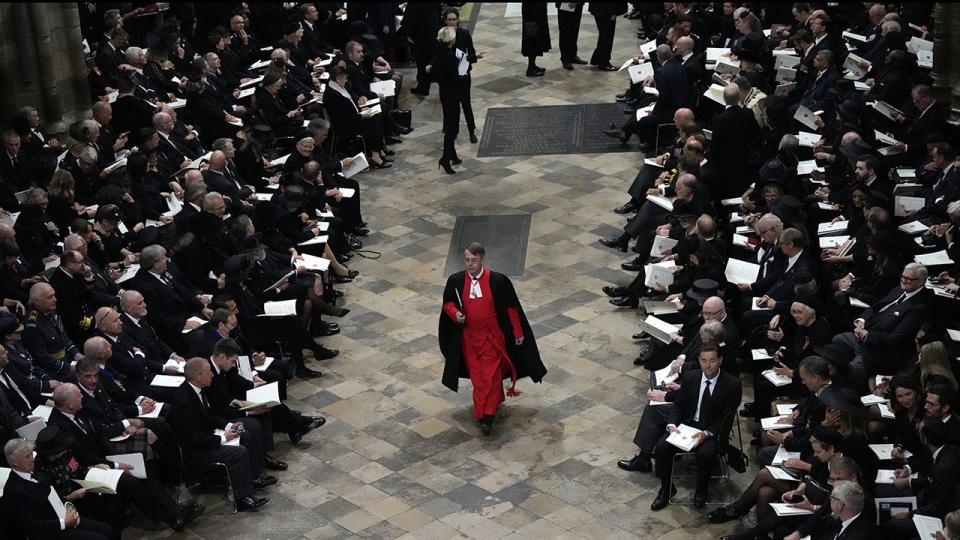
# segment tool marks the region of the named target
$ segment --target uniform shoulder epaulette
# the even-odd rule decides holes
[[[27,316],[27,320],[28,324],[31,323],[35,323],[38,319],[40,314],[37,310],[30,310]]]

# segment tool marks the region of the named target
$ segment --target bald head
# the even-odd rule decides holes
[[[70,414],[74,414],[80,410],[82,401],[79,388],[75,384],[69,383],[61,383],[53,392],[53,398],[54,404],[57,409]]]
[[[725,104],[729,106],[738,104],[740,100],[740,88],[734,84],[730,84],[724,87],[723,93],[723,97]]]
[[[713,321],[721,321],[726,317],[725,305],[722,299],[717,296],[713,296],[706,299],[701,307],[703,320],[706,322]]]
[[[0,240],[3,240],[15,237],[15,230],[10,225],[4,224],[0,224]]]
[[[227,161],[226,156],[221,150],[216,150],[211,153],[209,160],[209,169],[217,171],[222,171],[225,167]]]
[[[97,359],[99,361],[106,361],[109,357],[108,352],[111,348],[109,342],[104,338],[99,336],[95,336],[84,342],[83,351],[84,356]]]
[[[687,122],[691,122],[695,121],[695,117],[694,113],[691,109],[687,108],[681,108],[676,110],[673,118],[674,124],[678,126],[682,123]]]
[[[184,175],[184,181],[187,186],[191,184],[201,184],[205,181],[203,179],[202,172],[198,169],[192,169],[187,171]]]
[[[691,37],[687,36],[683,36],[677,40],[676,45],[676,53],[680,56],[684,56],[693,51],[695,42]]]

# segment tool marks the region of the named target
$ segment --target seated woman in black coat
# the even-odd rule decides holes
[[[284,84],[283,78],[275,72],[268,72],[254,94],[254,103],[261,120],[270,126],[275,137],[293,136],[302,129],[302,120],[299,109],[288,110],[276,96]]]
[[[360,135],[364,140],[369,163],[372,168],[381,169],[391,167],[384,157],[392,152],[384,146],[384,137],[381,123],[372,116],[361,113],[360,109],[366,101],[362,96],[356,104],[345,87],[348,77],[346,70],[339,66],[334,66],[330,71],[331,77],[323,96],[324,107],[328,113],[335,135],[340,137],[356,135]]]

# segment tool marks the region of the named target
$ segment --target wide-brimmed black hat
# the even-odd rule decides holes
[[[844,439],[843,435],[837,430],[831,427],[817,426],[810,430],[810,437],[815,438],[821,442],[835,447],[839,446],[843,443]]]
[[[832,343],[829,343],[822,346],[816,346],[812,348],[815,355],[823,359],[834,366],[839,373],[846,374],[848,370],[850,360],[849,355],[844,348]]]
[[[242,282],[247,276],[250,264],[249,261],[245,255],[235,255],[228,258],[224,263],[223,270],[226,280],[235,283]]]
[[[862,155],[869,155],[873,154],[873,150],[871,146],[861,139],[855,139],[849,143],[843,144],[839,147],[839,152],[847,158],[852,160],[857,158]]]
[[[686,296],[696,300],[704,300],[718,294],[719,284],[712,279],[701,279],[695,280],[691,288],[686,291]]]
[[[794,301],[799,303],[805,305],[813,310],[817,313],[820,313],[821,305],[818,299],[813,296],[806,295],[802,295],[797,297]]]
[[[47,455],[54,455],[69,449],[74,440],[71,436],[63,432],[55,425],[48,425],[39,432],[35,444],[35,449],[38,454]]]

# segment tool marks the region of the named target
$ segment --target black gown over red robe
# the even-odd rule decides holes
[[[534,382],[540,382],[547,371],[541,360],[532,330],[520,304],[512,283],[505,275],[484,268],[483,272],[488,274],[489,291],[484,290],[483,294],[491,294],[493,301],[498,325],[503,337],[504,347],[512,368],[501,370],[502,378],[514,377],[517,379],[529,376]],[[463,326],[457,323],[442,309],[439,320],[439,345],[446,362],[441,383],[457,392],[460,378],[471,378],[464,353]],[[465,289],[467,272],[459,272],[448,277],[443,297],[443,305],[451,303],[460,306],[470,288]],[[522,345],[517,346],[515,342],[514,323],[518,321],[524,338]],[[509,312],[515,309],[517,320],[512,322]]]

